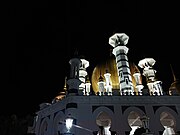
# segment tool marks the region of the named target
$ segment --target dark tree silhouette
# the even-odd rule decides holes
[[[27,133],[28,127],[31,126],[32,126],[33,120],[33,116],[29,115],[26,116],[22,118],[18,118],[17,115],[13,114],[9,116],[7,116],[1,115],[0,118],[0,134],[3,135],[31,135]]]

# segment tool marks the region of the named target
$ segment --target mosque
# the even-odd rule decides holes
[[[91,76],[90,77],[86,69],[89,67],[89,61],[83,58],[76,56],[69,60],[70,70],[70,75],[65,80],[65,85],[63,90],[53,99],[51,103],[42,103],[34,118],[34,122],[32,126],[28,128],[28,132],[38,135],[136,135],[138,130],[143,129],[143,133],[139,133],[138,135],[177,135],[180,131],[180,84],[173,73],[174,81],[169,88],[168,92],[163,90],[162,85],[162,81],[157,79],[156,75],[156,71],[153,67],[156,62],[153,58],[145,58],[141,60],[136,64],[128,62],[128,52],[129,48],[127,46],[129,38],[125,33],[116,33],[109,38],[109,43],[113,49],[112,50],[112,56],[104,63],[99,64],[95,67]],[[143,75],[145,79],[145,84],[142,83]],[[138,70],[141,69],[142,73]]]

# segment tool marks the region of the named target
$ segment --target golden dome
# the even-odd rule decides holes
[[[97,84],[99,80],[100,75],[102,75],[104,78],[104,75],[106,72],[107,69],[108,71],[111,75],[112,88],[115,89],[120,89],[119,81],[118,76],[118,70],[117,70],[115,57],[112,55],[110,58],[103,62],[97,65],[94,69],[92,73],[92,75],[91,79],[93,91],[96,93],[100,90],[98,90],[98,86]],[[139,72],[139,70],[135,64],[129,63],[131,74]],[[132,76],[132,80],[134,87],[135,85],[135,80],[133,76],[134,75],[130,75]]]

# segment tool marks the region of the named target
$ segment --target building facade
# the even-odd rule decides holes
[[[134,64],[130,64],[127,57],[128,49],[127,45],[129,37],[124,33],[117,33],[109,38],[109,43],[113,48],[112,54],[114,58],[110,60],[110,63],[107,62],[104,67],[102,65],[94,69],[92,76],[90,81],[86,68],[89,66],[89,62],[83,58],[75,57],[69,61],[71,67],[70,75],[65,84],[65,89],[56,97],[52,101],[52,103],[44,103],[40,104],[40,110],[36,114],[33,126],[29,128],[28,132],[38,135],[134,135],[135,131],[140,128],[147,129],[145,134],[160,135],[176,135],[180,130],[180,94],[178,81],[173,82],[168,92],[164,92],[162,88],[162,82],[156,78],[156,70],[152,68],[156,61],[152,58],[145,58],[139,61],[138,65],[143,71],[142,75],[146,77],[146,85],[142,84],[142,78],[139,68]],[[147,89],[143,86],[147,85]]]

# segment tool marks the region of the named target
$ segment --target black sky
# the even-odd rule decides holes
[[[79,54],[84,56],[90,63],[88,70],[90,74],[97,63],[109,57],[109,51],[112,47],[108,44],[108,40],[115,32],[126,33],[129,37],[129,41],[127,45],[129,49],[129,61],[133,61],[136,65],[142,59],[146,57],[151,57],[155,59],[156,63],[154,67],[157,71],[158,78],[163,81],[163,87],[168,88],[173,79],[171,73],[170,65],[171,63],[178,78],[180,74],[179,67],[179,21],[178,17],[180,12],[175,3],[169,1],[162,3],[153,2],[153,1],[146,2],[142,0],[129,0],[89,1],[84,0],[62,1],[42,1],[12,1],[8,3],[5,11],[6,19],[4,19],[5,24],[2,26],[6,29],[3,35],[5,36],[2,49],[3,68],[2,73],[1,103],[3,108],[1,114],[10,114],[25,115],[29,113],[35,113],[38,109],[40,103],[45,102],[50,102],[64,86],[64,78],[69,75],[69,60],[77,49]]]

